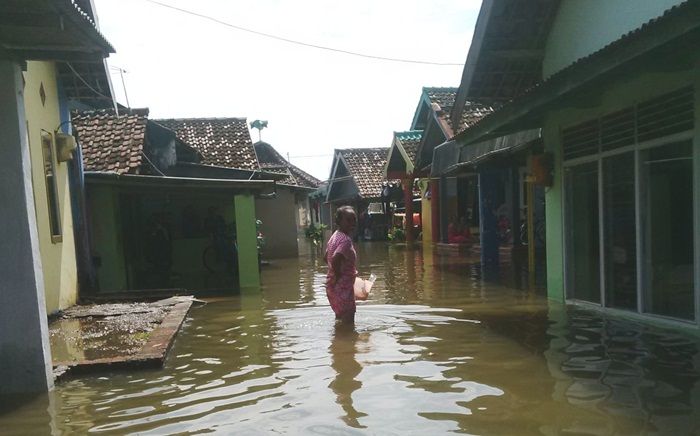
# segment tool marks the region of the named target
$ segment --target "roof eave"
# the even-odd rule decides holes
[[[627,65],[685,37],[700,43],[700,22],[696,17],[700,16],[700,2],[688,2],[676,7],[672,17],[663,17],[628,34],[598,51],[580,60],[558,72],[537,86],[510,102],[459,134],[454,138],[461,146],[527,129],[541,127],[542,119],[547,108],[565,99],[583,88],[590,86],[621,69]]]

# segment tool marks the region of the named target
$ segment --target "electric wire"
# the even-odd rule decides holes
[[[296,159],[301,158],[312,158],[329,157],[334,155],[331,153],[327,154],[323,154],[309,155],[290,156],[290,158]]]
[[[141,154],[151,166],[154,170],[162,176],[166,176],[148,157],[145,152],[141,151]]]
[[[113,100],[112,97],[109,97],[103,94],[92,87],[74,68],[69,62],[64,62],[80,81],[87,87],[96,94],[109,100]]]
[[[463,66],[463,63],[457,63],[439,62],[400,58],[387,57],[363,53],[321,45],[313,44],[259,31],[229,23],[214,17],[178,7],[155,0],[144,0],[147,2],[166,8],[197,17],[214,22],[227,27],[264,37],[310,48],[312,48],[375,60],[403,63],[442,66]]]

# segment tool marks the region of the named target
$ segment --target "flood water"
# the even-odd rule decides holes
[[[214,433],[244,435],[273,434],[328,435],[377,434],[408,434],[431,435],[450,433],[497,435],[557,434],[588,435],[637,434],[700,435],[700,338],[601,315],[591,310],[550,303],[538,292],[514,289],[506,267],[499,283],[487,284],[481,279],[477,259],[412,251],[377,243],[359,245],[360,274],[378,276],[369,301],[358,306],[355,329],[337,328],[324,291],[325,266],[313,253],[294,260],[278,261],[265,268],[263,292],[210,300],[206,306],[192,309],[163,369],[77,378],[60,383],[52,393],[32,398],[3,398],[0,410],[0,434],[77,434],[90,432],[112,434],[165,434]]]

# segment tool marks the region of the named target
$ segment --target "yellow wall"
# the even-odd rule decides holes
[[[68,171],[66,163],[58,163],[56,169],[59,202],[62,219],[62,242],[52,243],[51,236],[46,184],[43,171],[43,159],[41,145],[41,135],[42,129],[52,133],[60,125],[60,116],[55,63],[49,62],[36,62],[32,61],[27,63],[27,70],[24,74],[25,82],[24,97],[32,167],[33,188],[44,281],[47,313],[52,313],[75,304],[77,297],[77,273],[70,194],[68,183]],[[43,105],[40,96],[40,90],[42,83],[46,98]]]
[[[422,242],[425,244],[429,244],[433,243],[432,226],[431,199],[427,199],[425,195],[430,188],[429,183],[429,179],[420,179],[419,184],[421,195],[421,214],[422,236]]]

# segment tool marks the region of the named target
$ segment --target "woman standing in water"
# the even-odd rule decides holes
[[[337,319],[353,324],[356,308],[354,290],[354,282],[357,275],[356,265],[357,255],[350,236],[357,226],[357,216],[355,210],[349,206],[340,206],[335,213],[335,222],[338,228],[332,235],[328,242],[325,255],[328,266],[326,289],[328,299]]]

